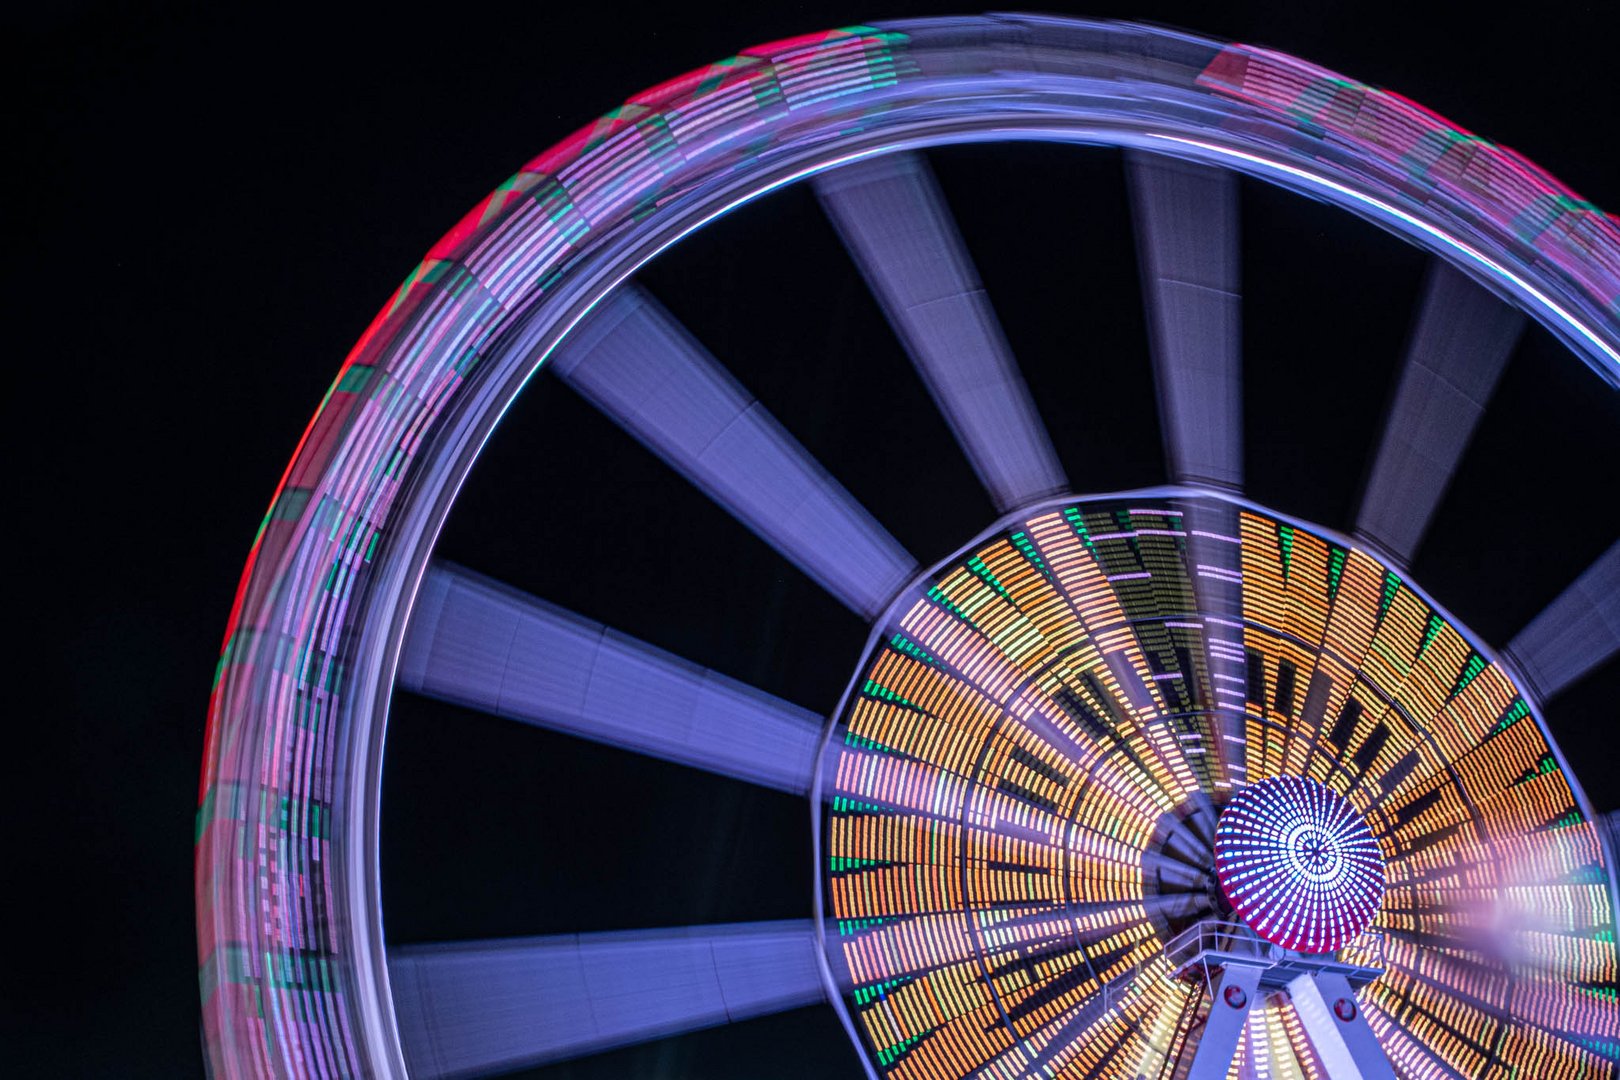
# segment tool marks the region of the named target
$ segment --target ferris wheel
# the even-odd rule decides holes
[[[452,1076],[487,1074],[826,1001],[873,1077],[1593,1077],[1620,1072],[1615,853],[1539,709],[1620,649],[1620,541],[1509,642],[1480,641],[1406,573],[1527,318],[1549,330],[1609,393],[1620,387],[1620,226],[1530,163],[1402,98],[1276,52],[1137,25],[996,15],[853,27],[764,45],[653,88],[531,161],[433,247],[356,345],[300,443],[253,546],[231,616],[212,701],[197,828],[199,951],[207,1061],[215,1076]],[[378,865],[382,750],[395,692],[425,695],[805,797],[818,882],[800,920],[388,948]],[[832,716],[821,716],[434,555],[436,541],[481,448],[533,378],[564,382],[872,627],[865,652]],[[810,184],[999,515],[939,563],[923,567],[635,277],[648,260],[737,208],[795,183]],[[1170,486],[1098,493],[1065,472],[930,170],[930,148],[1014,140],[1124,149]],[[1242,175],[1328,204],[1384,227],[1433,259],[1351,536],[1294,518],[1244,496],[1236,177]]]

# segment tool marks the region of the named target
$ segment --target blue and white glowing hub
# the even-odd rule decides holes
[[[1218,820],[1214,842],[1216,871],[1220,887],[1238,915],[1266,941],[1303,953],[1335,952],[1367,928],[1378,909],[1385,889],[1384,859],[1363,817],[1347,799],[1319,781],[1280,775],[1245,788],[1225,809]]]

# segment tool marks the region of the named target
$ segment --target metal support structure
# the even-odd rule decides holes
[[[1209,994],[1209,1012],[1188,1070],[1175,1072],[1176,1080],[1224,1080],[1255,996],[1282,991],[1293,993],[1296,1007],[1333,1080],[1394,1080],[1391,1070],[1372,1032],[1366,1026],[1354,991],[1383,975],[1383,935],[1374,931],[1365,932],[1338,954],[1302,954],[1265,942],[1243,922],[1203,919],[1166,943],[1163,951],[1179,979],[1196,983]],[[1243,991],[1236,1004],[1224,998],[1228,986]],[[1309,995],[1322,1007],[1307,1021],[1306,1010],[1315,1008]],[[1341,1072],[1334,1062],[1351,1063]]]
[[[1190,1067],[1184,1074],[1186,1080],[1225,1080],[1251,1010],[1259,994],[1261,968],[1237,963],[1228,963],[1222,966],[1211,988],[1208,1010]]]
[[[1395,1080],[1395,1074],[1375,1035],[1366,1022],[1362,1008],[1351,985],[1343,975],[1328,970],[1314,973],[1302,973],[1289,982],[1288,990],[1301,1023],[1328,1075],[1335,1080]]]

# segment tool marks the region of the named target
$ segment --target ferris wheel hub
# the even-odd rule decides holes
[[[1304,953],[1334,952],[1364,931],[1376,913],[1384,891],[1384,858],[1364,818],[1347,798],[1314,779],[1277,775],[1246,788],[1221,812],[1214,839],[1216,872],[1221,889],[1237,913],[1262,939]]]

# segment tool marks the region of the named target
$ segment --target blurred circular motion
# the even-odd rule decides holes
[[[1615,651],[1618,543],[1510,642],[1487,645],[1453,619],[1406,574],[1527,317],[1541,323],[1607,391],[1620,385],[1620,226],[1529,162],[1398,96],[1271,50],[1126,23],[1001,14],[856,26],[767,43],[647,90],[527,163],[432,247],[356,344],[296,450],[244,567],[211,697],[197,825],[198,955],[207,1061],[214,1076],[473,1076],[554,1061],[816,1003],[831,1003],[871,1076],[1171,1076],[1198,1048],[1249,1075],[1322,1075],[1318,1021],[1336,1015],[1400,1075],[1608,1076],[1620,1057],[1613,855],[1538,710]],[[817,882],[801,919],[389,947],[378,855],[384,743],[395,693],[430,698],[810,799]],[[438,556],[439,534],[490,435],[534,378],[559,381],[743,526],[872,630],[856,677],[829,718]],[[651,259],[741,206],[803,180],[816,195],[998,517],[928,569],[636,277]],[[1014,139],[1123,151],[1170,486],[1104,497],[1065,471],[931,171],[929,148]],[[1238,174],[1358,215],[1432,257],[1351,537],[1245,499]],[[1219,994],[1241,1017],[1199,1013],[1217,999],[1176,950],[1223,922],[1225,898],[1271,941],[1332,959],[1291,958],[1289,994],[1245,968]],[[1279,876],[1246,879],[1257,843]]]

